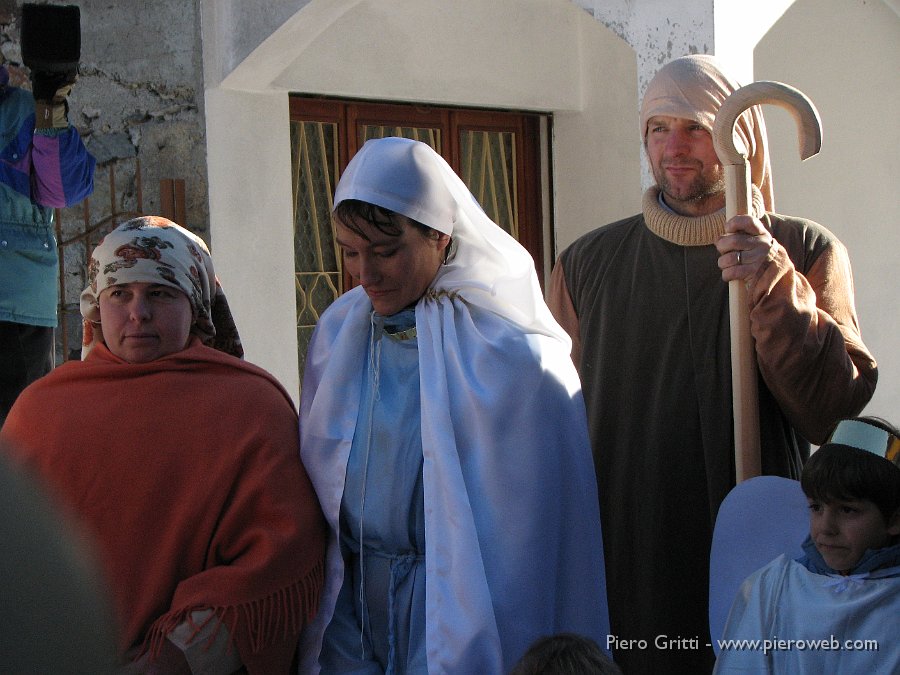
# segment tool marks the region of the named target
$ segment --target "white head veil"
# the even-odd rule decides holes
[[[452,237],[452,250],[447,263],[441,267],[432,283],[433,291],[459,295],[468,303],[493,311],[530,332],[541,333],[570,343],[569,337],[553,318],[543,298],[531,256],[521,245],[488,217],[463,182],[442,157],[426,144],[408,139],[389,137],[367,141],[348,165],[336,189],[334,206],[347,199],[364,201],[398,213]]]

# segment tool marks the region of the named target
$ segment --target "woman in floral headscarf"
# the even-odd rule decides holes
[[[111,287],[137,283],[169,288],[176,292],[173,297],[180,301],[187,300],[191,317],[187,330],[205,344],[240,358],[244,354],[225,296],[213,270],[212,261],[205,243],[193,233],[163,218],[150,216],[135,219],[123,224],[104,238],[94,251],[89,263],[89,285],[81,295],[81,309],[84,320],[83,359],[97,342],[104,342],[101,318],[101,295]],[[112,336],[112,342],[106,345],[115,353],[122,349],[116,336]],[[107,292],[106,297],[120,297],[120,288]],[[162,322],[171,329],[183,328],[182,324],[172,325]]]
[[[206,247],[194,234],[161,217],[130,220],[106,236],[93,252],[81,307],[85,320],[84,361],[66,363],[24,391],[11,412],[2,433],[16,450],[15,457],[38,474],[94,540],[120,624],[120,653],[134,671],[181,672],[188,666],[195,672],[230,673],[244,666],[249,673],[289,673],[301,629],[316,611],[323,572],[324,530],[321,511],[299,457],[295,414],[291,400],[272,375],[240,359],[240,344]]]
[[[507,673],[537,637],[563,631],[582,633],[604,645],[608,631],[602,547],[596,488],[579,382],[569,355],[570,342],[545,305],[529,253],[488,218],[446,162],[427,145],[398,137],[368,141],[346,168],[335,193],[335,230],[347,272],[361,284],[338,299],[321,317],[309,349],[301,402],[301,449],[331,530],[325,587],[320,614],[308,632],[306,672],[345,673]]]

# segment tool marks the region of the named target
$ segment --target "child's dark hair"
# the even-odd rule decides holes
[[[560,633],[538,639],[528,650],[511,671],[510,675],[621,675],[622,671],[600,648],[595,641],[575,633]]]
[[[340,202],[334,210],[334,216],[345,226],[357,235],[368,240],[368,236],[359,226],[357,221],[361,220],[372,225],[384,234],[396,237],[402,235],[403,229],[401,218],[406,220],[418,229],[427,237],[432,237],[436,231],[425,225],[388,209],[364,201],[352,199],[347,199]]]
[[[803,491],[808,498],[824,502],[843,500],[865,499],[874,502],[887,522],[900,507],[900,468],[887,459],[865,450],[845,445],[826,443],[810,456],[803,469],[800,480]],[[871,417],[853,418],[862,421],[899,436],[897,428],[883,420]]]

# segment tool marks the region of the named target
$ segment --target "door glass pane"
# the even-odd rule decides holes
[[[441,130],[437,128],[427,128],[407,126],[385,125],[359,125],[359,139],[360,147],[366,140],[388,137],[399,137],[411,139],[425,143],[432,147],[436,152],[441,153]]]
[[[501,131],[460,130],[460,176],[483,208],[488,216],[515,238],[519,239],[519,225],[516,177],[517,173],[514,132]]]
[[[315,325],[320,315],[342,293],[339,257],[332,233],[331,217],[332,199],[338,171],[337,124],[292,121],[291,125],[292,187],[294,210],[294,244],[298,353],[300,372],[304,370],[306,352]]]

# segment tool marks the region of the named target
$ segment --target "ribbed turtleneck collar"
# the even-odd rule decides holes
[[[726,220],[724,209],[699,217],[682,216],[666,209],[659,202],[659,189],[654,185],[643,194],[642,209],[648,229],[662,239],[681,246],[702,246],[714,244],[717,239],[724,234],[724,227]],[[753,214],[759,218],[764,212],[762,196],[756,186],[751,186]]]

